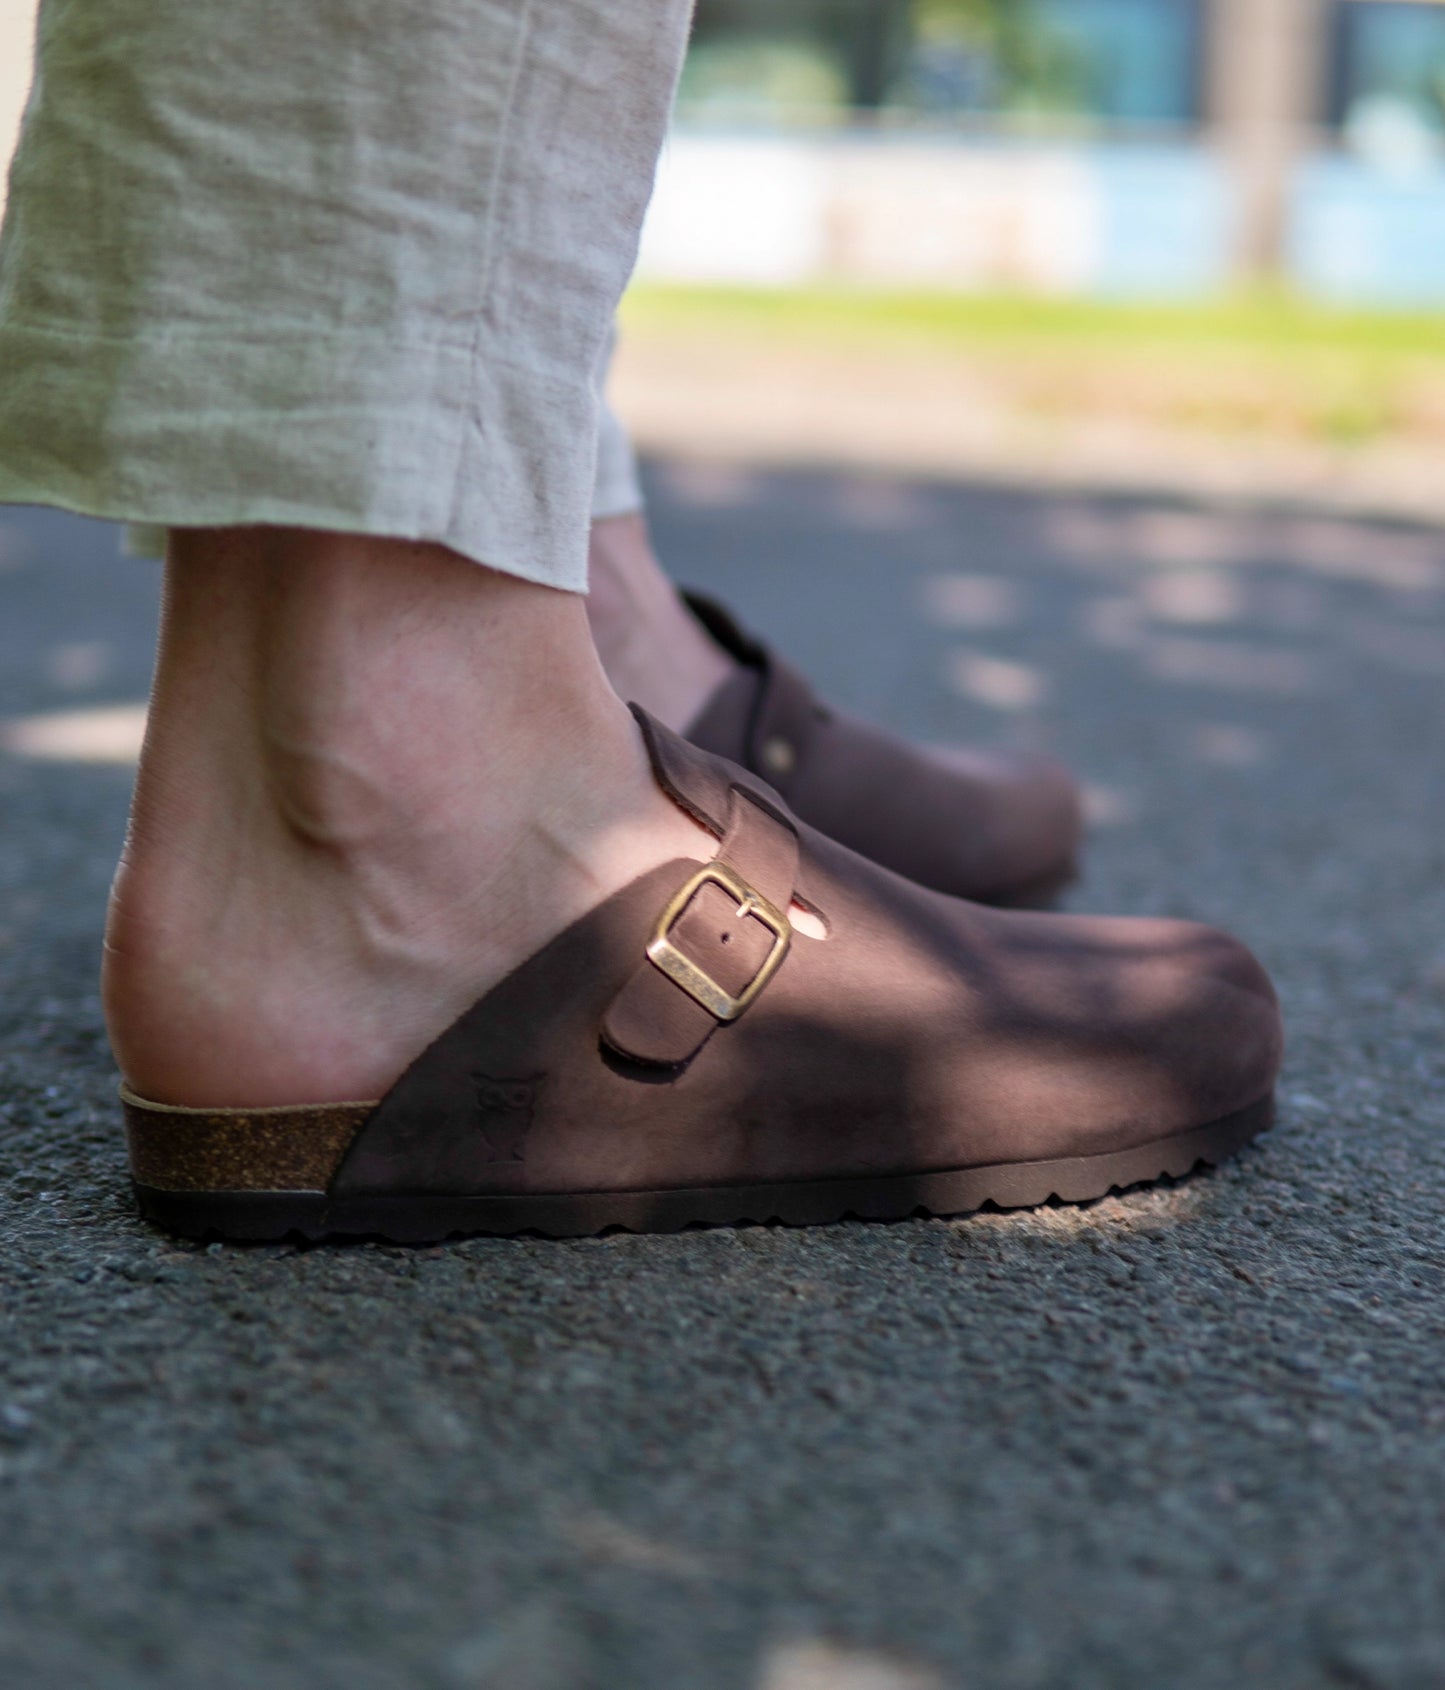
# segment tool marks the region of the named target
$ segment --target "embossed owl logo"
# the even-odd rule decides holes
[[[520,1163],[524,1162],[525,1142],[533,1117],[537,1092],[542,1077],[510,1078],[474,1073],[472,1079],[475,1090],[479,1126],[485,1143],[488,1163]]]

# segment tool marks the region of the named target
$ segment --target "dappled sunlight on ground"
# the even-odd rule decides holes
[[[937,1671],[895,1655],[827,1641],[808,1641],[783,1644],[768,1651],[755,1690],[943,1690],[943,1679]]]
[[[1439,530],[1230,507],[1191,506],[1186,502],[1154,504],[1145,495],[1138,498],[1104,497],[1090,501],[1077,498],[1055,501],[1042,518],[1047,544],[1074,562],[1131,563],[1148,569],[1245,566],[1280,561],[1301,572],[1395,588],[1426,590],[1445,587],[1445,550]]]
[[[959,647],[949,655],[947,673],[949,683],[963,696],[997,710],[1025,712],[1036,708],[1046,700],[1049,688],[1047,678],[1034,666]]]
[[[954,1221],[951,1225],[993,1229],[1060,1242],[1075,1241],[1093,1236],[1152,1234],[1206,1214],[1218,1197],[1209,1172],[1203,1171],[1179,1181],[1162,1183],[1118,1194],[1088,1204],[1056,1204],[1030,1210],[988,1212]]]
[[[1066,617],[1076,641],[1071,666],[1089,647],[1105,655],[1136,689],[1138,709],[1163,690],[1180,693],[1195,713],[1176,738],[1178,756],[1225,771],[1259,770],[1277,754],[1280,736],[1270,727],[1271,701],[1305,701],[1363,683],[1378,670],[1445,680],[1445,531],[1311,517],[1297,513],[1188,506],[1106,498],[1032,501],[1020,495],[1013,524],[1024,569],[1011,576],[1001,565],[1009,561],[957,535],[962,567],[923,576],[916,601],[923,620],[942,632],[968,632],[969,643],[948,649],[939,665],[943,683],[964,700],[1027,722],[1068,710],[1069,692],[1052,665],[1021,649],[1039,646],[1038,633]],[[1236,704],[1257,712],[1249,723],[1228,719]]]
[[[133,764],[138,760],[145,729],[147,707],[144,702],[91,709],[43,713],[0,720],[0,750],[28,760],[81,763]]]
[[[952,628],[995,629],[1013,626],[1026,619],[1027,609],[1022,584],[1000,575],[954,572],[929,576],[921,582],[921,598],[925,615],[938,626]]]

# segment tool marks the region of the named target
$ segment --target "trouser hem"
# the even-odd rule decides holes
[[[0,328],[0,501],[55,505],[92,515],[158,527],[276,524],[437,542],[499,570],[560,589],[586,591],[586,531],[593,495],[593,455],[577,443],[596,438],[596,397],[587,379],[571,383],[489,358],[479,367],[471,345],[379,343],[376,337],[289,330],[240,338],[171,330],[120,337],[12,323]]]

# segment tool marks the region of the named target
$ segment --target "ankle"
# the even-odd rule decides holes
[[[731,673],[734,664],[694,618],[656,558],[643,515],[637,512],[594,522],[589,551],[590,590],[586,605],[596,645],[609,679],[620,696],[636,702],[674,729],[685,730]]]
[[[630,735],[597,659],[580,599],[472,564],[438,546],[351,536],[260,528],[182,532],[173,541],[147,751],[136,801],[141,818],[172,793],[180,770],[263,814],[290,844],[339,859],[367,855],[434,813],[465,805],[470,816],[504,833],[522,819],[538,781],[627,756]]]

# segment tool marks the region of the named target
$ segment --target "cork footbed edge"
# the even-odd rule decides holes
[[[132,1176],[141,1185],[170,1191],[325,1191],[360,1128],[377,1107],[376,1102],[345,1102],[327,1105],[200,1109],[153,1103],[120,1086]]]

